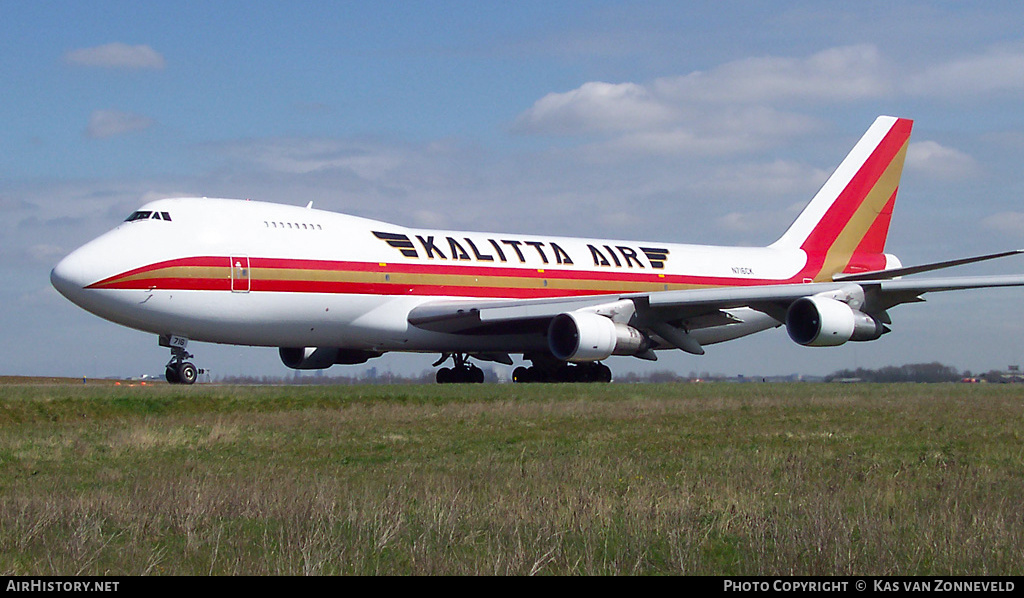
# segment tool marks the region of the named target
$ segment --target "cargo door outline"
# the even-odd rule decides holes
[[[234,255],[229,258],[230,262],[231,291],[238,293],[248,293],[251,288],[250,264],[248,255]]]

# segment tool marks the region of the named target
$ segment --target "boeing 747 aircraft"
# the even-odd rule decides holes
[[[815,347],[878,339],[890,330],[890,309],[934,291],[1024,285],[1024,276],[977,277],[912,280],[904,276],[1019,253],[1014,251],[906,268],[884,248],[912,126],[910,119],[880,116],[785,233],[768,247],[716,247],[669,243],[415,229],[316,209],[249,201],[199,198],[161,199],[142,206],[117,227],[61,259],[50,275],[53,286],[75,304],[110,321],[154,334],[172,353],[165,372],[169,383],[193,384],[200,372],[187,348],[190,341],[278,347],[282,361],[293,369],[321,369],[337,364],[358,364],[392,351],[440,353],[438,382],[482,382],[484,373],[469,360],[512,363],[514,354],[533,364],[513,370],[515,382],[610,381],[613,374],[603,361],[613,354],[655,360],[657,351],[677,349],[699,356],[706,346],[785,325],[793,342]]]

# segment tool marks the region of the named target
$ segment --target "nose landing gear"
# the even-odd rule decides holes
[[[185,350],[188,339],[173,335],[160,337],[160,345],[171,349],[172,359],[165,365],[165,378],[171,384],[181,384],[190,385],[195,383],[204,370],[198,368],[191,362],[187,360],[195,357]]]

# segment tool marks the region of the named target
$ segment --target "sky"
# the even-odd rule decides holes
[[[764,245],[776,240],[878,114],[912,118],[915,124],[887,248],[908,265],[1024,247],[1024,13],[1015,2],[617,2],[603,1],[183,2],[0,0],[0,216],[0,374],[90,376],[160,374],[170,354],[151,336],[101,320],[63,299],[49,284],[49,271],[62,256],[121,222],[134,208],[151,199],[181,195],[244,198],[317,207],[411,226],[729,245]],[[795,346],[782,328],[709,348],[705,357],[665,351],[654,364],[626,357],[608,360],[615,372],[663,370],[732,375],[825,374],[839,369],[937,361],[962,369],[986,371],[1024,362],[1024,290],[1002,289],[928,294],[928,303],[894,308],[894,332],[877,341],[818,349]],[[189,348],[212,375],[289,375],[274,350],[195,343]],[[362,366],[332,368],[330,374],[358,373],[367,367],[413,374],[428,369],[434,355],[390,355]],[[947,271],[957,275],[1024,273],[1024,256]]]

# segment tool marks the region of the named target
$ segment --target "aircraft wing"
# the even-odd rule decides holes
[[[921,295],[928,292],[1019,286],[1024,286],[1024,275],[999,276],[956,277],[913,280],[902,279],[898,280],[884,280],[875,282],[867,281],[857,283],[877,295],[882,310],[903,303],[922,301]]]
[[[842,302],[877,318],[880,322],[891,323],[886,310],[899,304],[923,301],[921,295],[929,292],[1013,286],[1024,286],[1024,275],[915,279],[890,279],[884,275],[872,280],[711,288],[548,299],[507,300],[469,299],[440,300],[423,304],[412,310],[408,317],[409,324],[434,331],[468,335],[546,333],[552,319],[563,313],[582,311],[597,312],[658,336],[670,345],[691,353],[702,354],[704,350],[688,333],[698,329],[740,323],[742,316],[729,310],[748,308],[766,314],[783,325],[790,305],[803,297],[822,296]]]
[[[912,280],[902,279],[860,280],[853,282],[814,283],[701,289],[625,295],[621,296],[647,305],[652,310],[670,313],[676,310],[699,310],[703,308],[724,309],[742,307],[748,307],[771,314],[773,307],[787,306],[799,298],[816,295],[831,294],[853,298],[863,293],[867,311],[873,311],[877,308],[886,309],[904,303],[921,301],[920,295],[929,292],[1013,286],[1024,286],[1024,275],[1005,276],[952,277]]]
[[[785,305],[801,297],[857,285],[850,283],[809,283],[803,284],[729,287],[574,297],[550,299],[517,299],[501,300],[479,299],[457,299],[428,302],[413,309],[407,319],[414,326],[439,332],[479,334],[492,327],[506,323],[526,323],[534,321],[546,324],[554,317],[562,313],[603,306],[624,300],[631,301],[641,315],[653,315],[655,319],[674,319],[733,308],[759,306],[767,308],[776,304]]]
[[[509,300],[469,299],[442,300],[425,303],[413,309],[408,316],[409,324],[433,331],[460,334],[476,334],[529,332],[534,329],[546,331],[549,320],[562,313],[607,304],[618,300],[619,296],[611,295],[551,299],[513,299]]]
[[[948,268],[956,266],[980,262],[1024,253],[1024,250],[1013,250],[1002,252],[947,261],[933,263],[910,267],[905,267],[876,271],[851,274],[837,274],[832,278],[836,281],[848,282],[861,280],[866,281],[892,279],[897,277]]]
[[[689,330],[733,323],[738,320],[725,310],[747,307],[769,314],[781,323],[785,321],[785,313],[790,303],[802,297],[824,293],[856,292],[861,286],[851,283],[809,283],[803,284],[730,287],[546,299],[479,300],[469,299],[440,300],[420,305],[409,312],[408,321],[414,326],[438,332],[477,335],[546,332],[551,320],[560,314],[582,310],[601,312],[601,308],[618,305],[625,300],[631,304],[626,318],[636,327],[647,328],[670,322],[679,325],[685,320]]]

